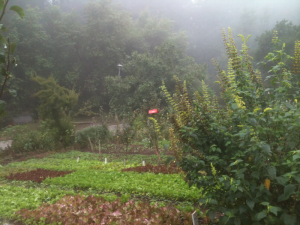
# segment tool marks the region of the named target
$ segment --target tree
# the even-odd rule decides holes
[[[124,64],[134,51],[140,54],[147,52],[154,54],[156,46],[160,46],[166,42],[171,42],[186,55],[187,43],[186,33],[182,32],[174,32],[173,22],[168,19],[152,15],[146,11],[142,12],[135,22],[132,16],[119,5],[107,0],[89,2],[80,8],[81,14],[74,11],[66,12],[60,6],[68,4],[49,4],[41,10],[37,7],[33,7],[33,3],[27,6],[28,16],[23,20],[12,18],[8,21],[8,25],[12,32],[12,40],[19,43],[16,57],[20,62],[14,71],[19,77],[11,80],[11,85],[18,89],[20,93],[17,98],[10,102],[9,106],[16,111],[28,111],[37,108],[37,101],[29,97],[38,89],[36,85],[29,78],[35,73],[45,78],[53,74],[54,78],[60,85],[80,93],[79,102],[90,102],[94,111],[102,106],[105,111],[109,111],[109,103],[110,99],[105,82],[105,77],[117,75],[118,71],[117,63]],[[193,65],[192,59],[186,58],[185,64]],[[167,55],[171,56],[174,52],[169,48]],[[128,71],[134,76],[139,76],[133,71]],[[150,77],[150,82],[156,77]],[[76,0],[69,0],[76,3]]]
[[[0,35],[0,40],[4,46],[2,47],[5,49],[0,50],[0,65],[1,69],[2,81],[0,93],[0,99],[2,98],[8,81],[12,76],[11,71],[11,64],[16,66],[16,59],[11,56],[15,51],[17,46],[16,42],[11,42],[9,38],[5,38],[1,33]],[[1,12],[0,19],[0,23],[1,23],[8,6],[9,0],[3,0],[1,1],[0,2],[0,8]],[[25,15],[24,10],[19,6],[15,5],[10,7],[10,10],[15,11],[22,19]],[[6,105],[5,101],[1,100],[0,101],[0,117],[5,117],[6,115],[6,111],[5,109]],[[6,32],[7,28],[2,25],[4,24],[0,24],[0,27],[2,31]],[[11,89],[7,89],[12,95],[16,95],[16,91]]]
[[[197,81],[199,83],[205,76],[206,66],[197,64],[191,57],[187,57],[179,47],[172,43],[167,42],[156,48],[153,54],[149,52],[143,53],[134,52],[131,57],[128,58],[124,64],[123,69],[127,76],[123,78],[119,76],[115,77],[107,77],[106,82],[109,96],[111,96],[110,101],[110,106],[112,110],[116,110],[120,114],[138,109],[145,102],[150,102],[151,98],[162,99],[162,94],[160,90],[163,81],[173,93],[175,84],[173,80],[173,75],[178,75],[183,81],[183,79],[187,80],[188,87],[193,91],[197,88]]]
[[[41,11],[39,8],[28,6],[24,9],[29,13],[23,20],[15,17],[11,18],[8,22],[8,27],[12,30],[11,35],[11,39],[18,43],[18,50],[16,57],[19,62],[17,67],[12,71],[19,77],[12,77],[10,84],[17,89],[20,94],[13,101],[9,101],[9,107],[13,108],[15,112],[22,111],[31,111],[37,107],[37,101],[30,96],[37,91],[37,85],[30,79],[33,73],[41,74],[42,77],[48,77],[51,73],[55,73],[55,78],[60,84],[72,89],[74,86],[78,92],[77,82],[80,70],[80,60],[77,55],[75,45],[80,42],[80,29],[78,16],[75,12],[67,13],[63,13],[58,6],[50,6]],[[28,88],[23,88],[25,86]]]
[[[74,107],[77,103],[78,99],[78,94],[76,94],[74,90],[70,90],[65,88],[58,85],[53,76],[46,79],[39,76],[35,76],[31,79],[37,82],[41,86],[41,90],[34,94],[34,96],[39,98],[40,102],[40,106],[38,108],[39,114],[43,120],[48,122],[47,124],[49,128],[54,130],[55,132],[56,139],[63,141],[65,145],[70,144],[70,137],[73,133],[74,127],[71,122],[69,114]]]
[[[63,115],[67,115],[71,109],[75,106],[78,100],[78,94],[76,94],[74,90],[69,90],[65,88],[58,85],[53,76],[51,76],[47,79],[43,78],[39,76],[35,76],[31,79],[41,85],[42,90],[34,94],[34,97],[39,97],[41,104],[39,107],[39,112],[42,119],[52,119],[58,121]]]
[[[293,53],[294,48],[294,44],[296,40],[300,40],[300,25],[293,25],[293,23],[286,20],[281,20],[283,21],[278,22],[272,30],[267,30],[255,39],[258,43],[258,47],[254,55],[254,60],[255,62],[259,62],[263,60],[265,55],[269,52],[273,50],[274,50],[274,45],[272,45],[271,41],[273,37],[273,32],[275,29],[278,33],[278,37],[281,41],[281,44],[285,42],[285,50],[287,54],[292,55]],[[261,68],[262,74],[264,78],[267,76],[268,72],[267,68],[275,64],[271,62],[267,62],[267,64],[260,64],[266,66],[261,66]],[[291,68],[291,62],[289,65]]]
[[[18,50],[15,56],[18,62],[18,66],[12,69],[13,74],[17,74],[17,76],[12,76],[9,85],[18,91],[18,95],[13,100],[7,96],[5,96],[8,101],[8,107],[15,113],[22,111],[30,111],[37,107],[37,102],[30,97],[37,89],[37,85],[30,80],[31,75],[35,72],[46,76],[50,75],[51,71],[53,67],[53,63],[50,58],[46,53],[50,51],[51,46],[48,44],[50,39],[45,30],[40,22],[43,14],[39,8],[25,7],[27,14],[23,20],[18,17],[11,17],[7,22],[7,27],[11,30],[10,37],[11,40],[18,43]]]

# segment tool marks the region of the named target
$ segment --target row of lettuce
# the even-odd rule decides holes
[[[140,198],[154,199],[155,201],[168,202],[176,202],[177,208],[186,211],[190,211],[194,209],[194,205],[202,194],[201,191],[194,186],[189,186],[184,180],[183,174],[163,174],[128,172],[122,172],[121,169],[139,166],[141,166],[141,160],[146,161],[154,160],[153,156],[141,156],[127,157],[126,161],[120,162],[120,156],[116,157],[101,155],[111,161],[109,164],[100,159],[95,160],[95,156],[88,153],[81,153],[73,151],[65,154],[55,154],[43,159],[33,159],[21,162],[15,162],[0,168],[0,201],[4,203],[0,207],[0,218],[13,219],[17,218],[16,212],[22,209],[34,210],[43,203],[48,203],[53,204],[67,195],[74,196],[78,194],[92,195],[100,197],[104,196],[106,200],[115,201],[118,196],[108,193],[117,193],[123,196],[134,196]],[[9,181],[4,178],[9,174],[24,171],[29,171],[38,168],[61,171],[74,171],[63,177],[47,178],[40,184],[35,183],[28,181]],[[93,157],[94,160],[89,160]]]

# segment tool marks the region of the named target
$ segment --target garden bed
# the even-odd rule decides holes
[[[174,174],[183,173],[182,169],[174,164],[168,165],[163,165],[155,166],[148,164],[144,165],[146,166],[140,166],[124,169],[122,169],[122,172],[134,172],[143,173],[148,172],[158,174],[160,173],[165,174]]]
[[[163,224],[176,225],[185,224],[190,225],[192,221],[190,215],[187,213],[182,213],[177,209],[173,207],[160,207],[156,204],[151,205],[145,202],[123,201],[120,199],[113,201],[108,201],[101,197],[88,196],[88,197],[78,195],[76,196],[64,196],[61,200],[54,204],[43,204],[35,210],[22,209],[15,214],[20,215],[23,220],[26,220],[38,222],[44,219],[45,223],[48,224],[56,222],[60,222],[63,224],[80,224],[85,225],[94,224],[92,225],[109,224],[135,225],[138,224]]]
[[[153,155],[131,154],[94,154],[89,152],[73,151],[52,154],[38,155],[31,155],[31,159],[7,164],[0,169],[0,200],[4,203],[0,211],[0,219],[11,224],[21,225],[25,224],[16,220],[18,215],[26,222],[32,224],[34,220],[38,221],[48,217],[46,224],[56,221],[65,224],[73,224],[82,221],[77,224],[100,224],[105,220],[118,222],[115,224],[140,224],[154,224],[156,220],[161,221],[157,224],[191,224],[191,214],[195,209],[203,216],[203,210],[196,203],[201,193],[197,188],[188,186],[183,180],[181,170],[174,165],[157,165],[157,156]],[[200,225],[207,220],[199,218]],[[146,166],[142,166],[142,161],[147,161]],[[163,156],[162,161],[166,160],[169,156]],[[49,216],[52,212],[57,216]],[[106,157],[108,163],[103,162]],[[126,166],[123,164],[126,158]],[[96,211],[98,217],[94,216]]]
[[[30,181],[40,183],[46,179],[47,178],[62,177],[68,174],[72,173],[72,171],[55,171],[43,169],[35,169],[37,170],[32,170],[27,172],[17,173],[12,174],[12,173],[8,176],[3,177],[8,180],[9,180]]]

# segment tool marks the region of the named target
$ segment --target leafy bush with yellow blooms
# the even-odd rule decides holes
[[[221,103],[216,96],[211,97],[208,93],[208,88],[203,81],[202,95],[196,92],[193,96],[189,96],[185,83],[175,77],[177,83],[175,95],[171,96],[165,86],[161,86],[174,111],[171,120],[173,126],[170,130],[171,146],[180,165],[187,174],[186,181],[191,185],[195,184],[205,189],[205,198],[200,199],[200,203],[204,204],[209,210],[208,214],[211,219],[215,218],[217,212],[221,213],[219,220],[220,224],[251,225],[269,224],[275,225],[279,224],[290,225],[299,224],[300,218],[300,149],[300,140],[299,136],[300,126],[300,108],[297,103],[300,99],[299,77],[300,73],[300,42],[295,42],[295,56],[289,56],[284,51],[285,44],[280,42],[275,33],[272,41],[275,49],[264,58],[271,65],[266,82],[262,82],[260,71],[253,68],[246,43],[248,39],[239,34],[243,41],[242,48],[239,54],[229,28],[228,36],[223,29],[223,38],[229,60],[227,72],[221,69],[216,61],[213,61],[217,69],[221,91]],[[288,68],[285,63],[289,60],[293,60],[293,68]]]

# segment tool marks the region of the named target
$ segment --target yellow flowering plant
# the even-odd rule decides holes
[[[228,34],[223,29],[223,38],[229,59],[227,72],[221,69],[218,63],[214,61],[218,74],[221,91],[221,97],[223,104],[219,104],[219,97],[196,93],[193,97],[188,94],[184,82],[180,82],[176,76],[176,93],[172,96],[167,93],[166,87],[162,88],[170,104],[177,112],[170,116],[173,127],[171,128],[173,138],[179,146],[176,150],[177,161],[187,174],[186,179],[190,185],[196,184],[200,188],[205,190],[206,196],[198,201],[209,209],[208,215],[213,221],[217,212],[221,214],[219,224],[252,225],[268,224],[277,225],[296,225],[300,218],[300,149],[300,141],[299,137],[300,125],[300,108],[296,105],[300,95],[299,77],[300,69],[300,45],[295,44],[295,56],[291,57],[284,52],[285,45],[281,43],[274,32],[273,42],[276,48],[265,57],[266,61],[273,62],[266,80],[270,85],[266,87],[262,80],[260,71],[253,68],[246,43],[248,39],[239,34],[243,41],[242,48],[239,54],[232,37],[231,29]],[[287,59],[294,61],[292,71],[286,64]]]

